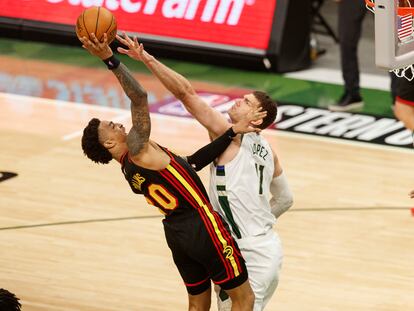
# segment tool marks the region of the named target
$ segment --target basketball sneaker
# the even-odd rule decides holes
[[[349,93],[344,93],[341,98],[337,104],[328,106],[328,109],[332,111],[341,112],[354,110],[362,108],[364,104],[362,98],[359,94],[353,95]]]

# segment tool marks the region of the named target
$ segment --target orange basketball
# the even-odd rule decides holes
[[[116,20],[114,16],[110,11],[105,8],[101,7],[90,7],[92,8],[85,9],[78,18],[76,24],[76,33],[79,38],[86,37],[91,39],[90,34],[93,32],[99,41],[103,41],[103,34],[107,32],[108,44],[112,42],[115,38],[117,31],[117,25]]]

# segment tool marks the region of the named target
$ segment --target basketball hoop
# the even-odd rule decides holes
[[[400,44],[403,44],[407,42],[411,42],[414,38],[414,29],[413,25],[414,9],[414,0],[398,0],[399,4],[397,11],[397,13],[399,20],[399,27],[397,36]],[[412,64],[407,66],[395,69],[390,70],[398,77],[404,77],[411,82],[414,78],[414,64]],[[366,6],[368,10],[375,14],[375,0],[365,0]],[[413,4],[410,3],[413,2]]]
[[[398,14],[399,16],[403,16],[409,14],[414,14],[414,2],[413,4],[412,6],[411,1],[413,2],[413,0],[406,0],[403,2],[405,2],[409,5],[405,6],[399,6],[398,9]],[[374,13],[375,13],[375,0],[365,0],[366,5],[367,9]]]

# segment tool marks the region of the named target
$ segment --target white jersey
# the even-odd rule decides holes
[[[253,133],[243,135],[240,148],[236,157],[226,164],[221,166],[211,165],[210,183],[209,196],[213,206],[226,220],[229,225],[234,237],[238,238],[242,238],[261,235],[271,230],[275,222],[275,218],[271,212],[269,201],[270,197],[270,184],[273,178],[274,168],[274,163],[273,154],[270,145],[260,134]]]

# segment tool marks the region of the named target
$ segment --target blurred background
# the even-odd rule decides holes
[[[232,88],[262,89],[282,103],[292,103],[306,106],[325,107],[336,102],[342,94],[343,84],[341,73],[337,26],[338,4],[334,1],[313,0],[295,1],[272,1],[262,5],[241,1],[234,1],[234,6],[224,6],[228,1],[222,1],[226,19],[214,23],[214,15],[209,22],[200,21],[203,1],[193,20],[163,16],[159,8],[152,15],[143,13],[145,9],[144,2],[131,13],[116,1],[117,8],[113,11],[118,20],[118,29],[138,36],[145,45],[146,49],[192,80],[209,82]],[[65,70],[83,70],[103,67],[96,59],[89,57],[81,48],[74,31],[74,22],[81,11],[92,4],[105,4],[104,1],[4,1],[0,2],[1,24],[0,32],[1,38],[0,46],[3,66],[1,74],[1,91],[5,92],[119,107],[125,104],[120,93],[115,97],[109,86],[98,83],[97,78],[66,75]],[[363,24],[358,53],[360,64],[362,92],[365,104],[362,112],[377,115],[392,116],[387,72],[376,68],[374,62],[374,37],[373,14],[366,14]],[[126,62],[134,71],[147,73],[142,66],[121,56],[122,61]],[[166,95],[152,89],[152,101],[158,101]],[[41,71],[36,65],[40,62],[50,62],[52,67],[46,66]],[[164,26],[169,21],[169,27]]]
[[[107,7],[117,19],[118,29],[138,38],[149,52],[190,80],[199,94],[210,104],[224,113],[235,99],[252,90],[264,90],[279,103],[278,121],[263,133],[278,153],[294,193],[294,207],[275,225],[284,245],[285,257],[280,284],[267,310],[343,311],[347,310],[404,311],[414,310],[412,295],[414,288],[414,229],[411,214],[412,202],[407,195],[414,184],[412,177],[412,134],[393,115],[390,73],[376,67],[374,61],[374,16],[368,10],[361,19],[361,36],[358,40],[359,86],[363,104],[357,109],[332,110],[343,98],[345,85],[342,74],[338,27],[340,1],[324,0],[11,0],[0,0],[0,219],[0,286],[9,289],[22,299],[23,310],[186,310],[186,294],[164,239],[159,212],[148,206],[143,198],[131,193],[116,163],[104,168],[86,160],[79,147],[82,129],[91,117],[108,118],[130,125],[129,101],[116,80],[101,61],[83,49],[75,33],[76,19],[83,10],[94,5]],[[157,141],[183,154],[188,154],[208,142],[208,135],[141,63],[117,54],[148,91],[152,122],[152,135]],[[207,186],[208,171],[202,170],[201,178]],[[115,40],[111,45],[114,51],[120,44]],[[212,310],[217,310],[213,299]],[[358,0],[341,0],[348,3]]]

